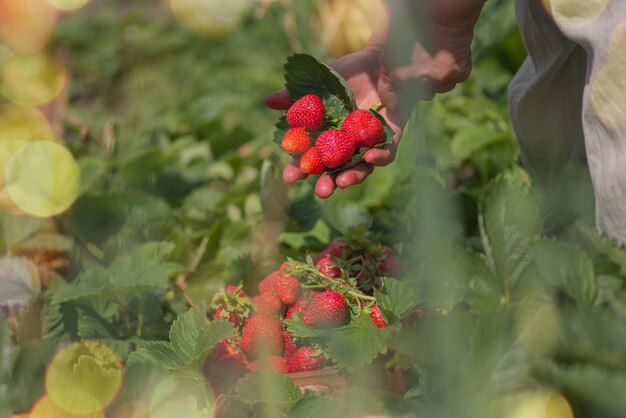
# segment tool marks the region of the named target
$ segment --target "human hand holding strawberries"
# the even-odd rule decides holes
[[[406,120],[400,121],[392,115],[384,107],[379,110],[380,115],[384,117],[389,125],[395,132],[391,143],[378,148],[371,148],[363,154],[363,161],[355,166],[336,173],[321,175],[316,183],[315,192],[320,198],[326,198],[332,195],[336,187],[344,188],[363,182],[368,175],[373,171],[374,166],[383,166],[392,162],[395,158],[397,147],[402,131],[400,127]],[[352,91],[359,109],[367,109],[381,102],[377,88],[380,66],[379,51],[375,48],[367,48],[363,50],[343,57],[331,65],[346,81],[348,86]],[[284,168],[283,179],[288,183],[294,183],[305,178],[310,174],[320,174],[321,171],[301,169],[300,155]],[[266,102],[269,107],[278,110],[288,110],[294,102],[290,99],[286,88],[266,97]],[[309,162],[317,157],[312,150],[305,158],[308,165],[318,167],[320,166]]]

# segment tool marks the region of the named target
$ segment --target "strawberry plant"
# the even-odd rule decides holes
[[[546,212],[555,197],[543,195],[522,167],[506,111],[506,85],[523,58],[511,1],[492,0],[475,31],[474,71],[468,82],[426,104],[419,104],[403,134],[396,162],[373,173],[363,184],[338,192],[325,202],[314,197],[310,181],[286,188],[276,171],[286,158],[297,158],[304,173],[329,175],[359,162],[365,149],[388,143],[392,133],[376,109],[358,109],[347,83],[325,63],[333,60],[312,47],[308,18],[318,6],[315,2],[247,2],[232,33],[207,36],[181,24],[170,8],[145,0],[110,0],[59,15],[48,51],[67,67],[67,95],[44,109],[57,138],[75,157],[82,176],[77,198],[68,211],[47,219],[0,212],[0,417],[106,416],[110,418],[363,416],[515,418],[621,417],[626,409],[623,393],[626,386],[626,251],[583,218]],[[294,104],[276,124],[261,98],[284,84]],[[0,137],[15,135],[9,100],[1,98]],[[13,43],[0,47],[0,57],[10,56]],[[562,202],[573,214],[589,212]],[[280,156],[276,144],[289,154]]]

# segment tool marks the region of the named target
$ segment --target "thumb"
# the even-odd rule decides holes
[[[277,91],[265,97],[265,101],[266,105],[272,109],[279,110],[286,110],[294,103],[291,99],[288,94],[287,89],[283,88],[283,89]]]

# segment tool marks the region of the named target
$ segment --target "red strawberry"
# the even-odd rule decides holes
[[[230,312],[230,313],[224,310],[224,307],[220,306],[216,310],[215,314],[215,318],[218,319],[223,319],[227,320],[237,327],[241,324],[240,323],[235,313],[234,312]]]
[[[218,394],[227,392],[246,372],[249,366],[245,357],[240,353],[234,353],[223,356],[213,363],[212,373],[208,376],[213,390]]]
[[[297,372],[317,370],[323,368],[325,360],[322,355],[315,356],[314,353],[318,350],[314,347],[308,346],[304,346],[299,348],[288,361],[289,371],[290,373]]]
[[[310,132],[317,131],[323,126],[325,109],[323,102],[317,95],[312,94],[308,94],[297,100],[288,110],[286,114],[287,123],[293,128],[300,127],[304,128]]]
[[[296,302],[298,298],[301,294],[302,290],[300,282],[296,279],[290,276],[283,276],[275,279],[274,284],[274,290],[276,294],[280,301],[286,305],[290,305]]]
[[[331,278],[337,278],[341,276],[341,271],[334,262],[330,259],[330,255],[319,259],[315,262],[315,266],[319,272]]]
[[[330,256],[336,257],[338,258],[344,256],[350,252],[350,246],[346,245],[344,241],[340,239],[336,239],[331,241],[325,249],[319,253],[315,260],[316,262],[320,259]]]
[[[322,162],[318,151],[316,147],[312,147],[301,156],[300,163],[300,169],[303,173],[308,174],[319,174],[323,173],[326,168]]]
[[[296,345],[293,339],[293,335],[292,334],[288,332],[284,332],[283,334],[284,340],[284,357],[288,362],[297,349]]]
[[[251,300],[256,304],[256,308],[255,312],[258,314],[268,315],[269,316],[278,315],[282,313],[283,307],[281,300],[276,296],[270,293],[262,293]]]
[[[340,128],[353,138],[357,150],[361,147],[371,147],[382,142],[385,136],[383,123],[371,113],[365,110],[355,110],[346,117]]]
[[[277,271],[278,274],[283,274],[289,266],[288,263],[282,263],[279,267]]]
[[[267,370],[273,370],[285,374],[289,372],[289,368],[286,360],[282,357],[275,355],[271,355],[267,357],[259,360],[254,361],[248,365],[248,371]]]
[[[222,339],[224,340],[219,341],[211,351],[210,358],[217,359],[225,355],[233,354],[237,353],[237,349],[226,339]]]
[[[338,130],[328,130],[321,133],[317,139],[315,146],[317,148],[321,160],[324,165],[329,168],[336,168],[344,165],[350,161],[355,151],[355,145],[354,141],[349,135],[342,131]]]
[[[256,357],[260,354],[268,355],[269,354],[282,354],[284,347],[284,339],[283,335],[282,324],[280,320],[265,315],[255,314],[249,318],[244,327],[240,344],[241,351],[248,356],[252,358]]]
[[[334,328],[346,324],[349,318],[348,307],[345,299],[339,292],[328,290],[323,292],[315,294],[304,310],[303,315],[303,323],[316,328]]]
[[[294,313],[301,312],[303,312],[305,307],[307,303],[306,299],[302,297],[296,303],[291,306],[288,307],[285,315],[285,319],[292,319]]]
[[[240,289],[240,286],[230,285],[225,287],[225,291],[232,294],[236,294],[238,289],[239,289],[238,295],[243,297],[247,297],[247,295],[244,291]]]
[[[384,258],[380,261],[378,267],[380,271],[383,275],[387,275],[393,277],[398,277],[401,273],[401,266],[399,261],[394,251],[391,247],[386,246],[382,246],[381,249]]]
[[[309,136],[304,128],[299,127],[297,128],[293,128],[286,132],[285,136],[283,137],[282,144],[283,149],[289,153],[294,154],[300,154],[306,152],[311,146],[311,140]]]
[[[274,293],[274,280],[280,276],[275,272],[274,272],[270,274],[260,282],[258,287],[261,294],[266,293]]]
[[[377,305],[373,305],[371,309],[371,311],[369,315],[371,318],[374,324],[379,328],[383,328],[387,327],[387,324],[381,313],[379,308]]]

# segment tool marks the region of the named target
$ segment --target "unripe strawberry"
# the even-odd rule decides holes
[[[297,100],[288,110],[286,114],[286,120],[290,127],[295,128],[300,127],[306,129],[306,131],[313,132],[318,130],[323,126],[325,109],[323,102],[316,94],[308,94]]]
[[[345,298],[339,292],[328,290],[323,292],[315,294],[304,310],[302,320],[304,324],[317,328],[333,328],[338,327],[347,323],[349,319],[348,307]]]
[[[300,154],[306,152],[311,146],[311,140],[309,136],[304,128],[293,128],[287,131],[282,141],[282,145],[283,149],[289,153],[294,154]]]
[[[260,355],[278,354],[279,355],[283,353],[284,343],[282,324],[280,320],[265,315],[253,314],[247,321],[244,327],[240,344],[240,348],[243,353],[250,358],[254,358]]]
[[[316,141],[315,148],[317,148],[321,160],[324,165],[329,168],[336,168],[346,164],[351,160],[355,150],[355,145],[354,141],[349,135],[342,131],[338,130],[328,130],[323,132],[322,132]]]
[[[272,370],[284,374],[289,372],[288,362],[284,358],[277,355],[271,355],[269,356],[249,363],[247,370],[249,371],[266,370]]]
[[[308,174],[322,174],[326,168],[322,162],[318,151],[316,147],[311,147],[301,156],[300,163],[300,169],[303,173]]]
[[[371,309],[371,311],[369,315],[375,325],[379,328],[383,328],[387,327],[387,324],[381,313],[379,308],[377,305],[373,305]]]
[[[283,305],[281,301],[278,297],[273,294],[269,293],[262,293],[252,299],[256,306],[255,312],[258,314],[268,315],[269,316],[280,315],[283,309]]]
[[[345,118],[340,128],[353,138],[357,150],[361,147],[367,147],[369,148],[380,143],[384,140],[384,127],[381,121],[371,113],[365,110],[361,110],[360,109],[352,112]]]
[[[274,290],[276,294],[280,301],[286,305],[290,305],[296,302],[298,298],[302,292],[302,288],[300,282],[296,279],[290,276],[283,276],[275,279],[274,284]]]
[[[325,360],[322,355],[314,355],[317,350],[315,347],[307,346],[303,346],[297,350],[289,360],[288,363],[290,373],[297,372],[317,370],[323,368]]]

